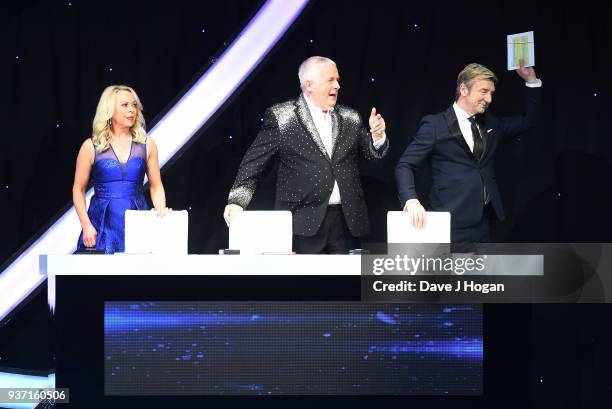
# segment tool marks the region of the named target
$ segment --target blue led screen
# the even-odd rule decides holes
[[[482,393],[482,313],[480,305],[370,304],[351,302],[106,302],[105,307],[104,327],[105,337],[105,395],[448,395],[477,395]]]

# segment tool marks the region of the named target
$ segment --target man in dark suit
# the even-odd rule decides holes
[[[275,210],[291,210],[293,217],[294,249],[299,253],[313,254],[322,253],[347,253],[355,244],[355,239],[369,233],[369,223],[358,168],[358,156],[375,161],[385,156],[389,146],[385,133],[385,122],[373,107],[369,119],[369,132],[363,128],[360,116],[355,110],[336,104],[339,90],[339,74],[335,63],[326,57],[310,57],[301,64],[298,71],[302,93],[297,99],[272,106],[266,110],[262,127],[253,143],[246,153],[241,163],[234,183],[230,191],[224,217],[228,226],[235,214],[248,206],[263,172],[269,162],[275,160],[279,162],[276,191]]]
[[[451,213],[451,242],[490,242],[489,217],[495,216],[501,221],[505,218],[501,198],[496,182],[494,170],[495,153],[501,141],[516,136],[533,126],[538,115],[541,98],[541,83],[532,67],[522,67],[516,72],[526,82],[524,115],[497,118],[485,111],[491,103],[497,79],[494,73],[480,64],[469,64],[458,74],[455,103],[445,111],[437,114],[425,116],[421,121],[418,131],[398,162],[395,173],[401,202],[409,216],[414,227],[423,228],[426,221],[426,212],[418,200],[415,188],[414,171],[427,159],[431,162],[432,180],[429,196],[429,206],[432,211],[446,211]]]

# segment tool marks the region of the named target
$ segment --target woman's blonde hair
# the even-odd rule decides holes
[[[120,91],[128,91],[133,95],[137,103],[137,111],[135,120],[130,130],[133,137],[133,141],[142,144],[146,143],[147,135],[145,128],[145,121],[142,113],[143,109],[142,105],[135,91],[130,87],[123,85],[111,85],[106,88],[101,95],[93,122],[92,140],[95,147],[96,151],[101,152],[109,148],[111,137],[111,130],[110,121],[114,112],[117,93]]]

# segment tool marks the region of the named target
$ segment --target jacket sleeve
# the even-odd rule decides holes
[[[264,121],[260,130],[257,136],[245,154],[238,169],[237,175],[228,197],[228,204],[236,204],[246,209],[253,196],[263,172],[269,163],[275,156],[278,150],[279,138],[279,131],[278,124],[272,110],[268,109],[264,116]]]
[[[505,140],[516,137],[518,135],[528,130],[534,126],[539,118],[541,109],[542,87],[534,88],[525,87],[525,111],[523,115],[518,115],[499,118],[499,127],[501,131],[502,138]]]
[[[418,199],[416,191],[414,173],[419,167],[423,161],[427,159],[433,149],[436,140],[435,131],[429,116],[422,119],[416,134],[413,139],[406,148],[399,160],[395,170],[395,174],[401,206],[409,199]]]

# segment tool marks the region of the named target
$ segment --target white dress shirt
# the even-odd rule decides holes
[[[473,153],[474,147],[474,139],[471,127],[471,122],[469,121],[470,115],[460,108],[456,102],[452,106],[458,121],[458,123],[462,134],[468,146]]]

